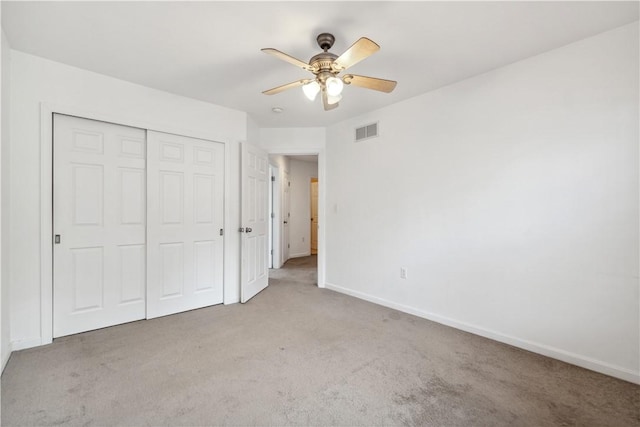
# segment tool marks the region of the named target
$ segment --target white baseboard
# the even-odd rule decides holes
[[[10,341],[8,344],[8,351],[2,353],[5,353],[1,355],[0,366],[0,374],[3,372],[10,357],[12,352],[12,345]]]
[[[38,338],[34,338],[30,339],[14,341],[11,342],[11,347],[12,351],[17,351],[43,345],[42,340],[39,336]]]
[[[308,252],[300,253],[291,254],[290,253],[289,258],[294,258],[310,256],[311,255],[310,251],[306,251]]]
[[[640,373],[577,354],[553,347],[507,335],[453,319],[442,316],[360,292],[326,282],[326,288],[332,290],[390,308],[410,314],[445,325],[504,343],[587,369],[637,384],[640,384]]]

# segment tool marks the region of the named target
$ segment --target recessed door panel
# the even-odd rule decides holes
[[[103,217],[103,165],[79,164],[71,164],[72,171],[73,201],[74,210],[73,221],[74,225],[93,225],[98,226],[102,225]]]
[[[141,169],[125,168],[119,168],[120,177],[119,196],[120,194],[119,203],[121,216],[120,220],[121,224],[140,225],[144,225],[146,220],[145,215],[145,204],[146,206],[145,195],[146,186],[145,179],[145,171]]]
[[[178,172],[160,171],[160,191],[161,201],[162,223],[166,225],[171,224],[182,224],[183,220],[184,202],[184,179],[182,172]]]
[[[216,278],[215,270],[220,267],[215,265],[210,261],[216,257],[216,243],[212,241],[202,241],[194,243],[195,265],[195,291],[198,292],[213,288],[215,284]]]
[[[162,291],[161,298],[169,298],[183,295],[184,281],[184,255],[182,243],[166,243],[160,245],[160,255],[161,281]]]
[[[215,176],[201,175],[194,175],[194,201],[195,222],[199,224],[211,224],[214,218],[213,218],[215,199]]]
[[[145,148],[145,139],[135,139],[126,137],[122,137],[121,144],[120,156],[125,157],[144,159],[146,155]]]
[[[215,167],[215,154],[214,150],[204,147],[194,147],[194,164],[199,165]]]
[[[145,131],[108,123],[54,114],[54,147],[53,226],[54,234],[61,236],[53,251],[54,277],[53,337],[57,337],[140,319],[145,317],[144,281],[145,271],[145,201],[146,197],[145,174]]]
[[[145,245],[140,244],[138,245],[122,245],[118,247],[120,258],[120,285],[121,293],[120,304],[126,304],[144,301],[145,297],[146,275],[146,249]]]
[[[161,161],[168,161],[172,162],[183,163],[184,155],[184,146],[182,143],[178,143],[165,141],[160,141],[160,149],[161,153],[160,158]],[[172,138],[172,135],[167,135],[167,138]]]
[[[71,250],[73,266],[72,277],[72,283],[74,298],[73,313],[89,310],[103,309],[104,282],[103,247],[97,247],[95,248],[77,248]]]
[[[78,152],[82,152],[98,154],[103,154],[104,152],[103,148],[104,144],[104,133],[100,131],[96,131],[84,130],[80,128],[72,129],[71,130],[72,145],[71,150]]]

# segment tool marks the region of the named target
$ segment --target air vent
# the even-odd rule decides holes
[[[375,123],[367,125],[355,129],[355,140],[356,142],[371,138],[378,136],[378,123]]]

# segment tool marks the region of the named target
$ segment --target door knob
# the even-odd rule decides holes
[[[248,227],[246,229],[246,233],[248,233],[252,232],[252,228]]]
[[[285,224],[289,223],[285,220],[284,223]]]

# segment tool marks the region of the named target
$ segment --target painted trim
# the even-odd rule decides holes
[[[326,282],[326,288],[344,294],[432,321],[516,347],[556,359],[574,365],[633,383],[640,384],[640,373],[581,355],[550,346],[519,338],[453,319],[405,305],[397,303],[365,293]]]
[[[11,342],[11,347],[12,351],[17,351],[34,347],[41,345],[41,338],[29,338],[31,339],[20,340]]]
[[[40,111],[40,151],[41,155],[40,180],[40,284],[41,291],[40,296],[41,300],[40,309],[41,322],[40,342],[36,343],[31,340],[25,340],[34,346],[52,343],[53,335],[53,243],[50,237],[53,235],[53,196],[52,192],[53,180],[53,113],[64,110],[42,103]],[[13,344],[12,348],[17,349],[18,345]]]
[[[326,213],[326,190],[327,180],[325,150],[323,149],[318,152],[318,216],[319,220],[317,250],[317,258],[318,278],[317,282],[319,288],[324,288],[326,281],[326,234],[325,232],[327,224]]]
[[[53,233],[52,191],[53,171],[53,114],[56,113],[155,131],[208,140],[224,144],[225,152],[225,201],[228,195],[230,179],[226,178],[230,170],[230,139],[218,134],[207,131],[179,128],[164,124],[152,123],[126,116],[109,114],[93,111],[83,107],[59,105],[41,102],[40,107],[40,258],[40,295],[41,335],[40,339],[30,339],[13,342],[12,349],[17,350],[53,343],[53,245],[51,237]],[[226,280],[231,256],[229,239],[224,239],[223,253],[224,265],[223,281],[224,287],[231,286]],[[224,222],[224,230],[231,230],[230,206],[225,202],[224,211],[225,215]],[[236,301],[224,301],[225,305]]]
[[[308,251],[306,252],[300,253],[290,254],[289,258],[291,259],[292,258],[306,257],[311,255],[310,251]]]
[[[230,236],[233,230],[230,221],[231,215],[230,213],[231,205],[228,201],[228,197],[231,193],[229,175],[231,170],[231,146],[225,142],[224,145],[224,159],[223,186],[224,190],[223,201],[223,213],[224,217],[223,222],[224,231],[223,248],[223,304],[226,305],[239,302],[239,298],[231,298],[227,295],[229,294],[227,287],[231,286],[228,282],[229,272],[231,271],[230,264],[231,259]],[[239,288],[239,283],[237,285]]]
[[[13,351],[14,350],[12,342],[8,342],[8,348],[4,354],[2,355],[2,359],[0,362],[0,375],[1,375],[5,368],[10,358]]]

